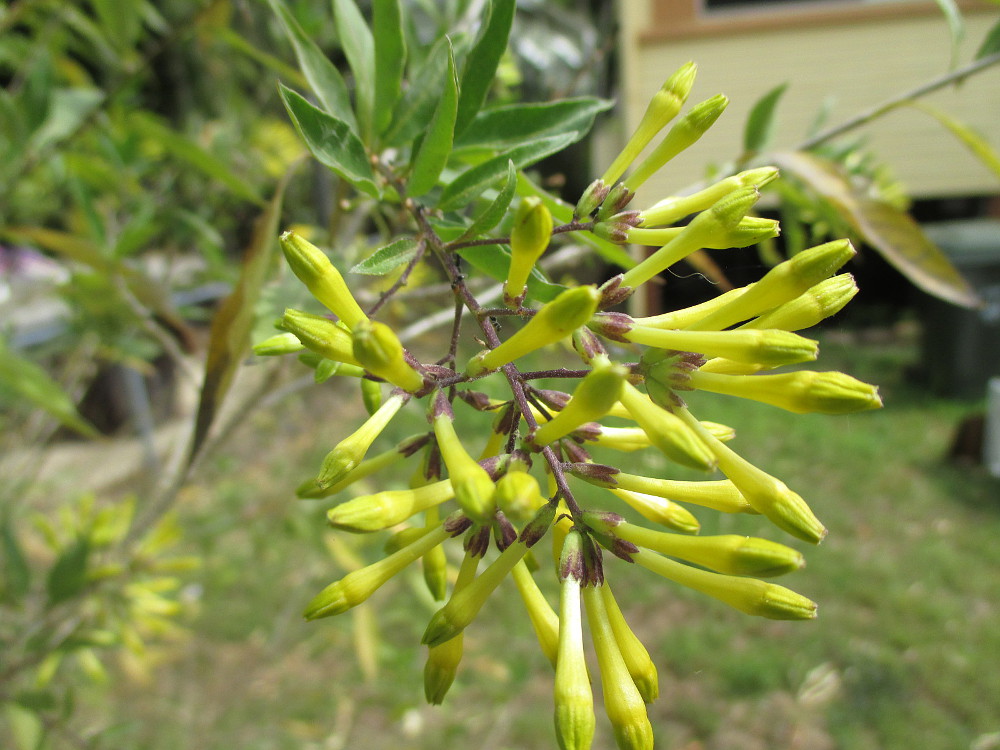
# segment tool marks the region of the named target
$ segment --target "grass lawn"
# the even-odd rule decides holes
[[[826,338],[820,363],[881,384],[886,410],[847,417],[796,416],[765,406],[708,394],[690,400],[696,415],[737,428],[736,449],[804,496],[831,531],[819,549],[801,545],[809,566],[780,582],[820,602],[820,618],[803,624],[757,620],[617,560],[608,563],[609,578],[634,630],[645,641],[660,670],[660,700],[649,709],[660,747],[707,750],[808,749],[1000,748],[1000,628],[1000,485],[977,469],[955,468],[942,460],[954,427],[972,406],[933,398],[907,385],[903,374],[916,355],[913,345],[888,341],[867,345],[847,337]],[[119,679],[109,690],[87,694],[80,722],[116,724],[100,747],[210,750],[459,748],[555,748],[551,719],[551,670],[540,653],[512,584],[507,581],[466,632],[463,669],[442,708],[423,705],[421,670],[426,649],[417,643],[436,605],[426,593],[417,567],[387,585],[367,604],[340,618],[305,624],[299,612],[316,591],[341,575],[344,555],[375,559],[384,537],[347,538],[331,556],[322,514],[332,501],[295,501],[292,490],[362,415],[353,391],[349,410],[333,393],[348,393],[346,382],[306,393],[252,419],[236,442],[183,496],[179,509],[190,550],[203,556],[204,568],[187,585],[194,611],[189,642],[170,653],[146,683]],[[694,508],[706,533],[754,533],[787,543],[789,539],[756,516],[734,517]],[[689,478],[656,456],[628,454],[636,472]],[[599,710],[597,748],[614,742]],[[418,413],[383,445],[422,427]],[[555,583],[544,574],[538,579],[554,604]],[[405,484],[409,467],[393,479]]]

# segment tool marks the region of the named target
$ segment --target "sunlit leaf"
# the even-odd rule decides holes
[[[418,251],[418,242],[411,237],[405,237],[394,241],[389,244],[379,248],[370,256],[350,269],[352,273],[371,275],[384,275],[407,263],[415,257]]]
[[[333,7],[338,37],[354,77],[354,90],[355,110],[360,135],[365,144],[370,141],[372,129],[375,94],[375,68],[374,45],[372,33],[354,0],[333,0]]]
[[[869,197],[855,190],[836,164],[816,155],[799,152],[781,152],[768,155],[768,160],[786,173],[800,180],[836,209],[861,237],[913,283],[928,293],[961,306],[976,307],[981,303],[975,292],[938,247],[932,243],[914,220],[906,213],[886,203]]]
[[[749,153],[756,153],[768,147],[773,137],[776,110],[779,101],[789,85],[784,83],[770,90],[755,103],[749,113],[744,130],[743,146],[745,151]]]
[[[69,89],[57,89],[52,93],[45,119],[37,130],[33,133],[29,143],[29,148],[36,153],[57,143],[74,133],[104,100],[105,93],[96,89],[78,87]]]
[[[393,109],[399,99],[406,58],[406,49],[402,8],[399,0],[373,0],[373,27],[375,64],[374,126],[376,134],[384,132],[390,123]]]
[[[245,255],[240,277],[233,291],[220,305],[212,321],[203,383],[200,392],[194,432],[188,460],[189,465],[196,458],[233,381],[237,369],[250,348],[257,299],[271,269],[277,246],[278,225],[286,186],[291,175],[290,170],[280,183],[265,210],[257,219],[249,247]]]
[[[456,134],[462,133],[471,122],[482,106],[495,76],[497,68],[506,49],[516,7],[516,0],[490,0],[489,10],[481,31],[464,64],[461,80],[457,122],[455,130]]]
[[[589,131],[597,114],[607,110],[613,105],[613,101],[592,97],[583,97],[555,102],[505,105],[480,112],[472,124],[456,142],[456,147],[470,146],[505,149],[527,141],[558,134],[574,133],[577,141]]]
[[[411,175],[407,185],[407,190],[410,196],[415,197],[422,195],[434,188],[442,171],[446,164],[451,153],[458,101],[458,85],[454,60],[450,47],[446,49],[448,57],[448,71],[435,113],[429,124],[425,135],[414,157]]]

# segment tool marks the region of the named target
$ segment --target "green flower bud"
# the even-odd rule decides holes
[[[603,596],[598,587],[587,587],[583,591],[589,626],[599,665],[606,713],[612,726],[617,746],[621,750],[653,750],[653,735],[643,699],[632,679],[621,653],[609,619]]]
[[[353,296],[341,275],[322,251],[300,236],[291,231],[286,231],[280,236],[279,243],[287,261],[296,277],[305,284],[314,297],[352,329],[361,321],[368,319]]]
[[[328,522],[334,527],[358,533],[378,531],[395,525],[423,510],[450,500],[455,494],[451,481],[446,479],[415,489],[381,491],[376,493],[357,497],[331,509],[327,513]]]
[[[497,481],[495,497],[497,506],[506,516],[515,520],[521,520],[529,518],[546,502],[542,494],[537,480],[525,471],[514,470],[508,472]]]
[[[593,285],[568,289],[540,308],[528,323],[495,349],[484,351],[472,358],[467,365],[465,372],[468,377],[477,377],[538,349],[566,338],[592,318],[597,309],[600,294]]]
[[[453,682],[464,651],[464,638],[462,633],[458,633],[455,637],[430,648],[424,670],[424,682],[425,698],[430,705],[440,705]],[[454,591],[457,592],[465,588],[474,580],[481,556],[474,554],[469,550],[463,559],[455,585]]]
[[[697,69],[693,62],[688,62],[672,74],[650,101],[645,112],[636,129],[622,150],[609,167],[601,179],[604,184],[614,184],[648,144],[678,113],[687,99],[693,85]],[[590,211],[579,212],[579,216],[589,216]]]
[[[449,537],[452,533],[442,525],[409,545],[387,557],[366,567],[351,572],[338,581],[328,586],[315,597],[307,606],[304,615],[307,620],[311,620],[340,614],[368,599],[376,590],[410,564]]]
[[[573,564],[569,562],[560,565],[561,584],[558,653],[554,686],[554,721],[560,750],[588,750],[591,746],[595,729],[595,719],[591,686],[584,653],[581,608],[581,588],[583,575],[575,575],[572,570]],[[579,532],[574,530],[566,537],[563,547],[563,560],[574,556],[582,561],[582,552]]]
[[[433,429],[455,493],[455,499],[463,510],[471,519],[483,523],[487,522],[493,517],[495,510],[495,484],[486,470],[468,454],[457,435],[450,414],[442,413],[433,418]]]
[[[282,328],[297,338],[304,347],[326,359],[357,365],[352,347],[351,334],[327,318],[292,309],[286,309],[280,323]]]
[[[802,540],[817,544],[826,536],[827,530],[800,496],[788,488],[783,482],[754,466],[705,431],[685,408],[679,415],[701,434],[709,448],[715,453],[720,469],[739,490],[753,509],[765,516],[781,529]]]
[[[622,500],[648,520],[686,534],[696,534],[700,529],[700,523],[687,509],[667,499],[644,493],[616,488],[610,488],[611,492]]]
[[[695,389],[737,396],[769,404],[796,413],[844,414],[873,409],[881,408],[882,404],[877,387],[860,381],[843,373],[808,371],[762,375],[730,375],[696,371],[690,374],[689,385]]]
[[[619,649],[630,675],[644,702],[649,704],[655,701],[659,694],[657,670],[647,650],[628,625],[613,595],[609,585],[606,583],[599,588],[602,595],[609,621]]]
[[[606,358],[595,360],[594,368],[578,384],[570,400],[556,415],[552,420],[542,425],[529,437],[529,441],[537,447],[544,446],[568,434],[583,424],[603,418],[607,413],[622,396],[629,370],[623,366],[613,364]]]
[[[718,243],[718,237],[728,237],[757,201],[760,194],[754,186],[734,191],[700,213],[674,237],[662,247],[644,260],[624,273],[620,285],[633,288],[645,282],[698,249]],[[630,241],[634,234],[652,230],[633,229],[628,232]]]
[[[367,379],[360,380],[360,387],[363,403],[367,412],[372,415],[378,410],[382,403],[382,391],[381,386],[378,382]]]
[[[357,324],[352,331],[352,344],[354,357],[358,363],[368,371],[406,391],[413,392],[421,390],[424,386],[424,378],[406,361],[402,344],[390,327],[380,322],[365,320]]]
[[[634,191],[670,160],[697,141],[711,127],[728,105],[728,98],[720,94],[694,106],[689,112],[674,125],[656,148],[647,156],[623,183],[629,190]]]
[[[511,259],[505,286],[505,302],[516,307],[526,294],[526,284],[529,276],[536,263],[548,246],[552,234],[553,222],[551,213],[539,197],[530,196],[523,199],[514,215],[514,222],[510,237]]]
[[[760,188],[769,183],[778,176],[777,168],[768,166],[745,171],[722,180],[702,190],[687,196],[671,196],[658,202],[648,209],[639,212],[640,226],[649,227],[673,224],[686,216],[708,209],[718,201],[739,189],[750,187]]]
[[[582,218],[588,218],[603,202],[609,194],[610,188],[603,180],[599,179],[593,182],[587,187],[577,203],[573,216],[576,221]]]
[[[743,294],[733,301],[690,326],[688,330],[720,330],[793,300],[821,281],[827,278],[857,253],[847,239],[826,243],[803,251],[772,268],[762,279],[746,288]]]
[[[783,365],[815,360],[818,355],[818,343],[786,331],[775,330],[680,331],[655,329],[642,326],[634,326],[621,335],[625,340],[657,348],[699,353],[709,357],[723,357],[737,362],[775,367]]]
[[[403,405],[409,400],[409,394],[395,393],[357,430],[351,435],[343,440],[332,450],[324,458],[316,483],[319,489],[324,489],[340,481],[362,461],[373,442],[381,433]]]
[[[773,577],[795,571],[804,566],[804,558],[800,552],[784,545],[768,540],[738,535],[688,536],[651,530],[624,521],[611,528],[596,514],[585,514],[584,521],[603,534],[609,532],[638,546],[687,561],[718,572],[735,575],[761,577]]]
[[[713,597],[745,613],[771,619],[788,620],[812,619],[816,617],[816,603],[782,586],[757,579],[709,572],[671,560],[648,550],[640,550],[632,556],[635,562],[664,577]]]
[[[272,336],[265,340],[253,345],[252,350],[258,356],[277,356],[302,351],[305,347],[293,333],[287,332]]]
[[[526,608],[541,649],[553,668],[556,668],[559,632],[559,619],[539,589],[525,562],[521,560],[514,567],[511,574]]]
[[[712,454],[695,433],[688,429],[682,420],[670,412],[651,402],[647,396],[630,384],[626,384],[621,396],[621,401],[628,411],[630,415],[649,436],[651,441],[665,456],[682,465],[711,472],[716,467]]]
[[[793,331],[808,328],[837,313],[859,292],[852,274],[840,274],[817,284],[794,300],[785,303],[753,320],[747,322],[740,328],[765,329],[771,328]]]

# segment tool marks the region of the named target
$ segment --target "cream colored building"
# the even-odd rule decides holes
[[[802,142],[821,109],[828,104],[831,125],[949,71],[950,59],[949,29],[936,3],[919,0],[801,0],[797,2],[736,2],[721,0],[619,0],[622,85],[620,95],[625,127],[630,133],[652,95],[671,72],[689,59],[698,63],[699,71],[691,103],[721,92],[730,97],[729,109],[700,142],[661,171],[639,194],[642,204],[703,179],[706,161],[726,162],[739,156],[747,113],[760,96],[783,82],[790,83],[779,105],[774,148],[789,149]],[[912,108],[901,108],[856,132],[867,136],[870,148],[891,166],[912,197],[923,198],[1000,194],[1000,180],[929,116]],[[925,99],[973,127],[1000,151],[1000,66],[994,66],[955,88],[938,91]],[[967,29],[957,64],[967,64],[1000,13],[1000,8],[986,3],[961,3]]]

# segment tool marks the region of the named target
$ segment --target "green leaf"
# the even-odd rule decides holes
[[[924,102],[916,101],[910,101],[910,105],[924,112],[937,120],[957,138],[989,169],[1000,178],[1000,156],[983,137],[964,124],[943,111]]]
[[[420,196],[434,188],[442,171],[446,164],[451,153],[458,101],[458,81],[452,51],[449,46],[446,50],[448,61],[448,71],[437,107],[413,161],[412,171],[407,184],[407,192],[412,197]]]
[[[505,281],[507,277],[511,258],[511,251],[506,245],[489,245],[469,247],[458,250],[457,254],[475,268],[498,281]],[[567,288],[561,285],[554,284],[547,280],[537,268],[533,268],[528,280],[528,298],[536,301],[547,302],[553,299]]]
[[[48,606],[53,606],[79,594],[84,588],[87,582],[87,567],[90,550],[89,540],[81,536],[73,542],[70,546],[63,550],[50,570],[47,581]]]
[[[246,200],[259,204],[263,203],[261,197],[247,182],[245,178],[234,173],[225,162],[211,154],[189,138],[165,125],[148,112],[134,112],[130,123],[138,134],[154,142],[175,157],[198,169],[207,176],[223,184],[234,194]]]
[[[977,51],[974,59],[978,60],[1000,52],[1000,19],[990,29]]]
[[[411,237],[405,237],[394,241],[389,244],[379,248],[370,256],[349,270],[353,273],[371,275],[384,275],[407,263],[416,257],[419,247],[417,241]]]
[[[513,162],[508,159],[508,170],[506,179],[503,186],[496,197],[491,203],[455,241],[461,241],[476,237],[488,231],[500,223],[507,211],[517,188],[517,174]]]
[[[613,105],[613,101],[592,97],[583,97],[548,103],[516,104],[494,108],[478,113],[471,125],[456,142],[456,147],[473,146],[483,148],[503,149],[546,136],[574,133],[574,141],[583,137],[590,129],[597,114],[607,110]]]
[[[564,224],[572,221],[575,207],[556,198],[533,182],[523,174],[518,174],[518,194],[525,196],[536,196],[540,198],[552,214],[556,222]],[[573,239],[594,249],[603,259],[624,269],[628,269],[636,265],[636,261],[629,256],[622,246],[604,240],[589,232],[578,232],[573,234]]]
[[[777,152],[769,155],[769,161],[786,173],[799,179],[836,209],[864,240],[917,286],[932,295],[964,307],[977,307],[982,303],[976,293],[937,246],[932,243],[919,226],[908,214],[884,202],[873,199],[853,187],[847,177],[836,164],[816,155],[802,152]]]
[[[450,37],[442,37],[435,42],[424,60],[410,76],[406,91],[393,112],[390,125],[382,140],[385,145],[392,146],[409,145],[419,134],[433,115],[448,71],[448,56],[447,48],[453,48],[456,58],[467,39],[463,34]]]
[[[506,49],[516,7],[516,0],[490,0],[488,13],[479,36],[465,61],[460,86],[461,94],[455,131],[459,135],[469,126],[482,106],[495,76],[497,68]]]
[[[757,153],[768,147],[773,137],[776,107],[781,97],[787,88],[788,83],[783,83],[769,91],[756,102],[749,113],[744,129],[743,148],[749,154]]]
[[[393,110],[400,96],[402,79],[406,58],[406,47],[402,9],[400,0],[373,0],[373,22],[375,69],[374,127],[376,134],[380,134],[386,130],[390,124]]]
[[[0,386],[28,404],[44,411],[63,425],[87,437],[98,437],[98,431],[79,414],[73,401],[60,385],[39,366],[33,362],[17,355],[7,348],[5,340],[0,337]]]
[[[31,136],[28,146],[32,152],[37,153],[63,140],[74,133],[104,100],[104,92],[97,89],[80,87],[67,89],[58,89],[52,92],[47,114],[44,120]]]
[[[438,206],[443,210],[452,210],[468,204],[473,199],[498,182],[507,173],[508,161],[512,161],[516,169],[521,169],[565,148],[575,137],[571,133],[548,137],[524,144],[467,170],[444,188]]]
[[[258,217],[243,264],[240,277],[232,293],[220,305],[211,323],[204,378],[200,392],[188,465],[195,460],[233,381],[237,369],[249,351],[257,301],[264,283],[270,274],[276,252],[278,227],[285,190],[292,173],[290,170],[279,183],[272,198],[264,212]]]
[[[360,136],[365,143],[370,142],[372,132],[375,84],[375,64],[373,36],[354,0],[333,0],[333,8],[338,37],[354,77],[354,90],[355,108]]]
[[[950,34],[951,66],[953,69],[958,59],[959,46],[964,36],[965,30],[963,18],[955,0],[935,0],[946,19]]]
[[[295,92],[279,84],[282,99],[298,131],[309,149],[316,158],[358,189],[377,198],[379,194],[372,168],[363,144],[348,124],[338,118],[315,107]]]
[[[279,17],[285,30],[286,35],[292,44],[300,67],[305,75],[310,87],[328,113],[345,122],[356,132],[357,126],[347,87],[339,71],[312,39],[308,37],[294,16],[287,8],[282,0],[268,0],[273,12]]]
[[[17,750],[39,750],[45,738],[45,728],[39,716],[33,711],[27,709],[11,701],[3,703],[4,716],[11,735],[16,745]]]
[[[0,525],[0,542],[3,565],[0,577],[0,599],[11,601],[16,601],[22,598],[28,591],[30,587],[30,577],[31,571],[17,536],[10,516],[6,515]]]

